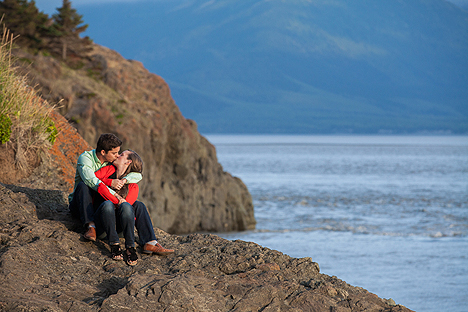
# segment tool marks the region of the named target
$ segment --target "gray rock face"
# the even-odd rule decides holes
[[[167,257],[139,254],[138,264],[134,267],[127,266],[123,261],[111,261],[108,245],[103,241],[89,242],[81,240],[80,226],[70,219],[66,205],[66,194],[58,191],[45,191],[0,184],[0,202],[2,206],[2,222],[0,226],[0,311],[237,311],[411,311],[400,305],[394,306],[361,288],[351,286],[336,278],[319,273],[319,266],[309,258],[292,258],[279,252],[252,243],[241,241],[232,242],[210,234],[193,234],[186,236],[170,235],[156,228],[156,235],[163,246],[175,249],[175,253]]]
[[[140,200],[146,203],[156,226],[171,233],[190,233],[200,231],[235,231],[255,228],[255,221],[251,196],[243,182],[225,172],[217,160],[215,147],[199,134],[195,122],[184,118],[170,95],[170,89],[162,78],[147,71],[140,62],[127,60],[116,52],[98,45],[94,45],[89,55],[78,61],[80,69],[72,69],[52,58],[39,55],[32,55],[20,50],[16,51],[18,58],[31,60],[24,65],[31,79],[31,85],[37,85],[45,99],[52,103],[60,102],[59,111],[77,128],[78,132],[90,146],[95,147],[99,134],[111,132],[116,134],[124,141],[123,149],[132,149],[140,155],[144,162],[143,180],[139,183],[140,191]]]

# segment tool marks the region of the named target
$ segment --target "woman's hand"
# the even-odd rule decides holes
[[[125,184],[126,180],[124,178],[123,180],[117,179],[112,179],[111,186],[112,188],[116,190],[120,190]]]
[[[120,205],[125,202],[127,202],[124,198],[117,194],[115,194],[115,196],[118,200],[119,201],[118,205]]]

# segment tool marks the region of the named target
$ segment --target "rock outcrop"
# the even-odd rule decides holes
[[[171,97],[169,88],[162,78],[147,71],[140,62],[125,59],[116,52],[98,45],[94,45],[87,56],[68,63],[73,65],[73,69],[54,58],[40,54],[35,55],[17,49],[15,53],[31,81],[31,85],[37,86],[43,97],[53,103],[61,103],[57,110],[71,122],[89,145],[94,147],[100,134],[110,132],[117,134],[124,143],[123,148],[135,150],[142,158],[144,162],[143,180],[140,184],[140,199],[146,203],[156,226],[171,233],[188,233],[200,231],[230,231],[251,229],[255,227],[252,200],[250,194],[242,181],[225,172],[217,160],[215,148],[199,133],[195,122],[184,118]]]
[[[320,274],[318,264],[313,262],[311,258],[292,258],[279,252],[244,241],[229,241],[210,234],[193,234],[186,236],[170,235],[156,228],[156,235],[164,246],[175,249],[175,253],[167,257],[162,257],[139,254],[138,264],[134,267],[127,266],[123,261],[111,261],[108,245],[100,241],[90,242],[81,240],[79,231],[81,227],[69,218],[66,202],[66,193],[59,191],[50,191],[0,184],[0,286],[0,311],[203,311],[389,311],[411,311],[406,308],[379,297],[361,288],[351,286],[335,277]]]

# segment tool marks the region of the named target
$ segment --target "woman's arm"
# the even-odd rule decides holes
[[[124,184],[137,183],[142,179],[142,177],[141,173],[136,172],[132,172],[130,173],[125,177],[120,180],[115,178],[113,179],[109,178],[116,170],[115,166],[111,165],[102,168],[95,173],[98,178],[105,184],[109,187],[114,190],[119,189],[115,184],[114,186],[115,181],[124,181]]]
[[[96,177],[100,180],[105,184],[110,187],[112,182],[112,179],[108,178],[116,171],[116,169],[113,165],[109,165],[100,169],[95,172]]]
[[[119,204],[119,200],[112,194],[110,192],[108,188],[104,183],[100,183],[98,187],[98,192],[104,199],[112,201],[115,204]]]
[[[109,192],[107,187],[102,183],[98,186],[98,191],[101,196],[107,200],[111,201],[115,204],[121,204],[121,200],[118,199],[121,198],[117,193],[115,196],[113,195]],[[124,200],[132,205],[134,204],[138,197],[139,189],[138,184],[134,183],[132,183],[128,185],[128,193],[125,199]]]
[[[108,179],[116,170],[114,166],[106,166],[95,172],[97,177],[104,183],[100,183],[97,190],[101,196],[107,200],[111,200],[114,204],[118,204],[122,202],[122,198],[116,194],[116,195],[111,194],[111,193],[106,185],[110,186],[113,179]],[[134,183],[130,183],[128,186],[128,194],[124,200],[131,204],[132,206],[138,197],[139,189],[138,184]]]
[[[105,199],[107,200],[111,200],[114,204],[119,204],[119,200],[115,195],[111,193],[110,189],[106,186],[111,186],[112,179],[109,179],[109,175],[110,177],[115,171],[116,170],[114,166],[110,165],[102,168],[95,172],[96,177],[102,181],[102,183],[99,183],[97,190],[100,195]]]

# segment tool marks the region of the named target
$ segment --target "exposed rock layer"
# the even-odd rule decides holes
[[[55,59],[41,55],[33,55],[21,50],[15,52],[28,73],[33,85],[37,85],[45,99],[55,103],[61,101],[59,111],[72,122],[80,134],[93,148],[100,134],[110,132],[117,134],[124,142],[124,149],[129,148],[136,151],[143,159],[144,163],[143,179],[140,183],[140,199],[147,204],[155,225],[170,233],[187,233],[199,231],[226,231],[251,229],[255,227],[252,199],[245,185],[238,179],[225,172],[217,160],[215,148],[202,136],[198,133],[195,122],[184,118],[171,97],[169,88],[162,78],[147,71],[140,62],[126,60],[116,52],[95,44],[88,56],[68,63],[77,67],[72,69]],[[67,171],[67,182],[71,178]]]
[[[84,242],[76,230],[82,228],[71,220],[67,211],[66,194],[59,191],[47,191],[0,184],[0,242],[0,310],[6,311],[236,311],[411,311],[404,307],[378,297],[361,288],[351,286],[336,278],[319,273],[318,264],[313,262],[311,258],[292,258],[279,252],[251,243],[240,241],[231,242],[213,235],[193,234],[186,236],[171,235],[159,230],[155,231],[162,245],[176,250],[172,256],[162,257],[139,254],[138,264],[134,267],[127,266],[124,262],[112,261],[107,244],[100,242]]]

